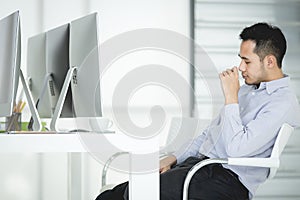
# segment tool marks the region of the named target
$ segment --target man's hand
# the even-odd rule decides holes
[[[226,106],[228,104],[238,103],[238,92],[240,88],[239,80],[239,76],[237,67],[233,67],[232,69],[228,69],[219,74],[225,98],[225,102]]]
[[[169,155],[171,156],[168,156],[164,158],[161,160],[160,161],[160,173],[163,173],[167,171],[171,168],[172,165],[176,164],[177,160],[175,156],[173,155]]]

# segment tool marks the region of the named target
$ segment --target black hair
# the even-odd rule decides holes
[[[240,38],[244,41],[251,40],[255,42],[256,44],[254,51],[260,58],[260,60],[263,60],[266,56],[270,54],[274,55],[277,61],[278,67],[281,68],[282,66],[282,61],[287,49],[287,43],[285,37],[282,32],[278,27],[262,22],[263,23],[258,23],[253,25],[249,27],[244,28],[242,32],[240,34]]]

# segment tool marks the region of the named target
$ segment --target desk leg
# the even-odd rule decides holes
[[[68,153],[68,200],[82,200],[82,153]]]
[[[159,200],[159,153],[154,153],[149,155],[136,155],[132,154],[130,155],[131,165],[131,169],[129,185],[129,200]],[[148,166],[145,168],[145,164]]]

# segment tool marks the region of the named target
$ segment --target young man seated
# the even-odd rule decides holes
[[[197,138],[184,146],[172,155],[165,158],[160,162],[160,200],[181,200],[183,193],[183,183],[188,172],[195,164],[204,159],[211,158],[242,157],[269,157],[277,135],[283,123],[288,123],[295,127],[300,126],[300,111],[298,102],[296,97],[289,87],[290,78],[282,72],[282,63],[286,50],[286,39],[279,28],[265,23],[258,23],[243,29],[240,35],[241,42],[239,54],[241,61],[240,65],[226,70],[219,74],[225,99],[225,104],[219,114]],[[259,185],[266,180],[268,173],[268,168],[232,166],[219,164],[211,164],[198,170],[191,181],[189,189],[189,199],[214,200],[242,200],[251,199]],[[96,200],[119,200],[128,198],[127,182],[99,195]],[[238,70],[246,83],[240,87]]]

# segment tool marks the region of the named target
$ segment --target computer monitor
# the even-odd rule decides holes
[[[19,12],[17,11],[0,20],[0,116],[2,117],[11,115],[14,107],[18,85],[19,78],[20,62],[20,23]]]
[[[28,41],[27,67],[29,84],[35,103],[37,109],[41,118],[51,118],[53,115],[67,72],[69,68],[69,24],[66,24],[29,38]],[[73,117],[72,108],[72,100],[71,91],[69,88],[59,117]],[[31,124],[29,122],[29,130]],[[30,122],[32,122],[31,118]]]
[[[22,71],[20,68],[21,54],[21,38],[20,19],[19,10],[0,20],[0,46],[1,44],[0,53],[0,115],[5,116],[12,115],[13,107],[16,103],[16,95],[18,87],[19,79],[20,77],[24,92],[26,96],[29,107],[35,121],[33,125],[33,129],[37,131],[41,130],[41,124],[39,116],[35,107],[33,103],[32,97]],[[11,131],[9,127],[8,125],[7,131]],[[14,121],[13,116],[10,122]]]
[[[70,24],[70,66],[75,67],[71,84],[73,100],[74,111],[76,117],[101,117],[102,113],[100,95],[100,68],[99,51],[98,44],[99,46],[98,33],[98,17],[96,12],[73,21]]]
[[[64,83],[65,78],[69,69],[69,24],[66,24],[50,30],[46,32],[46,68],[47,74],[51,75],[48,86],[52,113],[54,113],[55,108],[60,94]],[[62,109],[60,116],[66,118],[73,117],[72,99],[72,95],[71,88],[68,89],[66,96]]]
[[[69,86],[71,85],[73,105],[73,110],[75,117],[89,118],[94,117],[101,117],[102,115],[100,95],[100,69],[98,43],[98,22],[97,13],[94,13],[75,20],[70,23],[69,64],[69,69],[64,82],[50,125],[50,129],[54,131],[59,131],[57,125],[57,121],[62,110],[62,105],[64,104]]]
[[[46,71],[46,33],[41,33],[28,39],[27,52],[27,68],[28,84],[34,101],[40,117],[43,118],[51,118],[51,108],[49,94],[47,88],[49,76]]]

